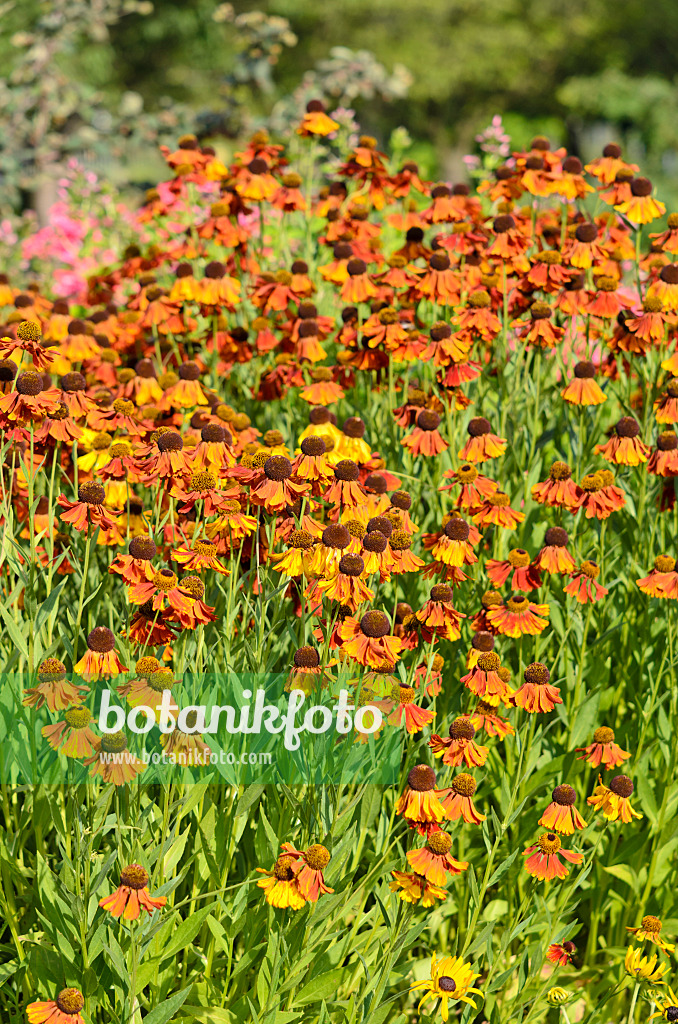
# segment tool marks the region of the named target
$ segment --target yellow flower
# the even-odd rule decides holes
[[[468,997],[468,993],[481,994],[480,990],[472,987],[473,982],[480,974],[472,972],[471,967],[461,958],[444,957],[438,962],[435,952],[431,960],[430,978],[413,984],[410,990],[423,989],[424,993],[418,1005],[418,1012],[427,1000],[441,1000],[440,1011],[443,1022],[448,1022],[448,1004],[450,1000],[460,1000],[476,1008],[476,1003]]]
[[[672,952],[675,948],[674,944],[667,943],[661,935],[662,924],[660,919],[651,915],[643,917],[639,928],[626,928],[634,935],[636,940],[641,940],[645,939],[656,944],[660,948],[667,952]]]
[[[546,998],[549,1004],[554,1006],[558,1005],[562,1005],[568,1002],[571,996],[569,991],[560,987],[551,987],[546,994]]]
[[[643,980],[652,982],[656,984],[664,984],[669,968],[667,964],[657,964],[657,953],[649,957],[642,957],[642,950],[629,946],[625,959],[625,968],[627,973],[638,981]]]

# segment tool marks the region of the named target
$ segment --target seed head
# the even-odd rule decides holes
[[[120,878],[121,885],[132,889],[139,890],[147,886],[149,881],[149,875],[142,865],[135,863],[126,867],[121,871]]]
[[[318,844],[313,844],[305,851],[305,861],[312,870],[323,870],[330,861],[331,857],[330,853],[325,846]]]
[[[360,621],[360,628],[364,636],[372,638],[380,638],[390,634],[390,622],[387,615],[383,612],[375,610],[365,612]]]
[[[435,789],[436,783],[436,774],[432,767],[425,764],[420,764],[413,767],[408,774],[407,780],[409,788],[418,792],[427,792]]]
[[[87,638],[87,645],[90,650],[99,653],[107,653],[113,650],[115,645],[115,637],[112,631],[108,627],[102,626],[97,626],[89,634]]]
[[[74,1016],[80,1013],[84,1006],[85,1002],[84,997],[78,989],[74,988],[65,988],[59,992],[55,1000],[57,1007],[60,1012],[69,1016]]]
[[[465,797],[472,797],[476,790],[477,785],[475,779],[469,773],[460,773],[451,781],[451,787],[456,794]]]
[[[93,505],[101,505],[105,499],[105,490],[102,485],[93,481],[89,481],[81,485],[78,490],[78,501]]]

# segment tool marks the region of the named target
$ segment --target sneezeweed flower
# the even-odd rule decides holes
[[[473,711],[469,713],[469,718],[477,732],[484,730],[490,736],[503,740],[508,736],[514,734],[513,726],[506,720],[497,715],[495,707],[488,701],[480,700]]]
[[[635,581],[641,591],[649,596],[668,599],[678,599],[678,574],[676,570],[677,562],[672,556],[662,554],[655,559],[653,569],[648,576]]]
[[[424,992],[417,1008],[419,1013],[424,1004],[429,1001],[440,1001],[440,1014],[443,1022],[447,1022],[449,1015],[449,1002],[459,1000],[477,1009],[475,1001],[469,998],[470,994],[482,995],[479,989],[472,987],[474,981],[481,975],[473,972],[469,964],[464,961],[462,957],[444,957],[439,960],[434,952],[431,962],[430,979],[417,982],[410,986],[411,991],[419,990]]]
[[[411,769],[407,777],[407,784],[396,806],[396,813],[403,816],[410,824],[428,826],[432,824],[438,824],[446,818],[446,812],[440,800],[440,792],[436,789],[437,781],[435,770],[425,764],[419,764]]]
[[[144,655],[136,661],[135,670],[138,678],[129,680],[117,687],[117,691],[120,696],[126,698],[128,703],[133,707],[141,704],[155,708],[160,702],[164,690],[171,690],[177,682],[171,669],[167,666],[163,667],[158,659],[154,656]]]
[[[569,872],[565,864],[561,863],[560,856],[572,864],[580,864],[584,858],[582,854],[563,849],[560,837],[553,832],[542,834],[537,841],[536,845],[528,847],[522,854],[527,857],[524,863],[526,871],[541,881],[565,878]]]
[[[39,372],[49,367],[53,360],[53,352],[42,344],[42,330],[40,325],[37,321],[29,320],[24,320],[17,325],[15,338],[7,337],[0,338],[0,356],[7,359],[18,353],[22,356],[26,354]]]
[[[272,553],[270,557],[275,570],[289,577],[298,577],[304,574],[308,575],[314,541],[312,534],[305,530],[293,530],[287,539],[288,547],[287,551],[280,553]]]
[[[647,915],[642,918],[640,926],[636,928],[628,927],[628,925],[626,930],[630,931],[634,936],[636,940],[646,940],[656,945],[667,953],[672,952],[675,948],[675,944],[667,943],[661,934],[662,928],[662,923],[660,919],[655,916]]]
[[[640,427],[634,417],[624,416],[616,423],[614,429],[614,434],[605,445],[597,445],[594,450],[608,461],[618,465],[637,466],[647,461],[650,455],[650,449],[639,437]]]
[[[500,633],[516,639],[522,635],[538,635],[548,626],[549,605],[545,604],[535,604],[522,595],[514,594],[507,602],[490,608],[487,613],[487,621]]]
[[[548,947],[546,958],[548,961],[558,966],[566,966],[573,963],[574,958],[577,951],[575,943],[571,941],[566,941],[561,944],[553,943]]]
[[[411,904],[417,904],[421,902],[422,907],[429,908],[435,905],[436,899],[441,900],[446,899],[448,894],[446,890],[430,882],[422,875],[392,870],[393,881],[389,883],[390,890],[396,893],[400,899]]]
[[[23,705],[37,710],[46,704],[50,711],[62,711],[73,705],[79,705],[83,699],[85,694],[89,692],[89,687],[83,685],[70,683],[66,678],[66,666],[56,658],[51,657],[44,660],[39,666],[37,672],[37,683],[35,687],[25,689],[22,701]]]
[[[309,575],[323,576],[327,578],[338,571],[338,565],[350,544],[352,539],[352,535],[344,524],[338,523],[326,527],[323,531],[320,542],[316,545],[311,559],[308,566]],[[370,571],[366,565],[366,571]]]
[[[652,184],[650,180],[644,177],[636,177],[631,180],[630,187],[630,197],[625,201],[615,205],[615,209],[626,217],[636,226],[644,225],[662,216],[666,211],[665,205],[652,197]]]
[[[416,572],[425,565],[424,560],[411,552],[412,538],[404,529],[398,528],[393,531],[389,539],[390,550],[392,559],[390,568],[391,574],[397,574],[409,572]]]
[[[342,650],[360,664],[366,666],[377,667],[385,661],[395,664],[398,659],[404,642],[390,633],[391,627],[390,620],[384,612],[373,610],[365,613],[360,620],[347,615],[337,632],[342,642]]]
[[[299,888],[295,866],[296,857],[287,853],[281,855],[277,860],[272,871],[256,867],[256,871],[269,876],[258,881],[256,885],[264,890],[266,901],[271,906],[282,909],[300,910],[305,905],[306,901]]]
[[[486,573],[492,584],[499,589],[511,575],[511,590],[529,592],[541,586],[541,573],[531,562],[529,553],[523,549],[514,549],[509,552],[506,560],[489,559],[485,564]]]
[[[489,748],[477,744],[474,740],[476,730],[469,717],[462,716],[455,719],[450,726],[448,738],[433,734],[429,740],[429,744],[436,758],[442,756],[442,763],[452,767],[460,767],[465,764],[468,768],[484,766],[489,754]]]
[[[320,656],[317,650],[311,645],[305,645],[295,650],[293,657],[293,665],[285,684],[285,692],[290,692],[294,689],[302,690],[308,697],[322,682],[322,670],[320,664]]]
[[[474,564],[477,560],[477,556],[473,553],[471,528],[466,520],[458,516],[452,516],[445,522],[442,533],[432,546],[431,553],[434,558],[448,566],[457,567]],[[477,532],[474,527],[475,537],[479,539]]]
[[[416,696],[416,692],[414,688],[402,685],[399,681],[395,681],[392,686],[390,698],[386,703],[390,707],[395,704],[395,709],[388,715],[388,722],[392,725],[399,727],[404,723],[407,733],[412,735],[422,730],[425,726],[430,724],[435,716],[435,712],[423,709],[414,703]]]
[[[459,453],[459,458],[473,464],[481,463],[499,457],[504,454],[508,443],[506,439],[493,434],[490,422],[481,416],[470,420],[467,429],[470,438]]]
[[[157,909],[162,909],[167,902],[166,897],[152,897],[148,892],[149,874],[141,864],[131,864],[121,870],[120,877],[120,883],[115,892],[99,901],[99,906],[110,913],[115,918],[121,918],[125,920],[138,920],[142,909],[150,915]]]
[[[624,761],[630,758],[630,753],[625,751],[615,743],[615,732],[607,726],[601,726],[595,730],[593,737],[593,743],[584,748],[576,748],[577,753],[582,753],[583,757],[577,758],[597,768],[602,763],[606,769],[610,769],[620,766]]]
[[[479,508],[472,511],[472,517],[475,524],[483,526],[492,524],[503,528],[512,530],[525,519],[525,514],[510,507],[510,496],[504,492],[498,490],[487,498]]]
[[[561,461],[555,461],[551,467],[548,479],[533,486],[531,492],[533,500],[550,507],[563,507],[569,510],[577,509],[581,492],[579,488],[571,478],[571,469],[569,465]]]
[[[315,585],[318,591],[324,596],[331,600],[335,600],[349,608],[351,612],[355,612],[359,606],[374,599],[375,593],[362,580],[365,570],[365,564],[363,559],[360,555],[348,553],[342,556],[338,566],[338,571],[327,579],[318,580]]]
[[[513,695],[513,691],[502,678],[500,658],[496,652],[488,651],[477,658],[470,672],[460,678],[461,683],[470,691],[493,707],[497,707],[500,702],[507,703]]]
[[[215,541],[203,537],[194,540],[190,548],[185,546],[174,549],[171,554],[171,559],[179,563],[184,571],[200,573],[207,569],[214,571],[223,576],[229,576],[230,572],[217,557],[218,546]]]
[[[408,852],[406,856],[411,867],[416,873],[435,885],[442,886],[446,884],[448,875],[453,876],[461,873],[468,868],[468,862],[457,861],[450,853],[452,842],[451,837],[445,832],[437,829],[429,832],[425,846]]]
[[[326,885],[323,872],[331,860],[331,855],[328,849],[320,844],[313,844],[303,851],[297,850],[291,843],[282,843],[283,855],[288,854],[296,859],[293,865],[299,890],[306,901],[315,903],[323,895],[331,894],[335,891]]]
[[[438,490],[443,491],[460,489],[455,504],[457,508],[467,509],[477,507],[488,497],[498,489],[497,483],[479,472],[477,468],[470,463],[464,463],[457,471],[447,470],[443,475],[443,479],[449,479],[454,482],[446,486],[441,486]]]
[[[117,675],[126,670],[115,650],[115,636],[109,628],[104,626],[97,626],[87,636],[87,651],[81,660],[73,667],[73,671],[80,674],[86,681]]]
[[[672,430],[667,430],[658,435],[656,448],[652,452],[647,464],[647,471],[656,476],[670,477],[678,475],[678,435]]]
[[[561,397],[570,404],[577,405],[596,406],[606,401],[607,397],[595,379],[595,367],[593,363],[586,361],[581,361],[574,366],[574,377],[561,392]]]
[[[56,504],[64,511],[58,516],[61,520],[70,524],[78,531],[89,531],[89,527],[100,528],[105,531],[115,528],[121,512],[110,512],[103,507],[106,496],[105,488],[100,484],[94,481],[90,481],[81,485],[78,490],[78,500],[74,502],[61,495],[57,499]]]
[[[32,1002],[27,1006],[26,1013],[28,1024],[86,1024],[80,1012],[84,1008],[85,1000],[83,994],[77,989],[72,987],[61,990],[54,1000]]]
[[[127,748],[127,736],[121,731],[116,733],[104,735],[93,743],[96,752],[89,758],[85,759],[83,763],[91,767],[90,776],[101,775],[103,782],[110,782],[117,786],[121,786],[133,780],[138,774],[146,769],[147,765],[141,760],[135,757]]]
[[[641,949],[629,945],[625,958],[624,964],[627,974],[638,982],[643,981],[651,982],[658,985],[665,984],[670,968],[667,963],[658,963],[658,955],[654,953],[648,957],[643,957]]]
[[[600,776],[593,793],[587,800],[588,804],[601,811],[606,819],[610,821],[620,821],[627,824],[632,823],[633,818],[641,819],[643,815],[633,809],[630,803],[630,798],[634,790],[633,780],[624,775],[619,775],[610,780],[609,787],[604,785]]]
[[[334,466],[333,473],[334,478],[322,495],[324,500],[345,509],[363,505],[366,501],[366,493],[363,487],[359,482],[360,476],[360,469],[357,463],[350,459],[343,459]]]
[[[550,684],[550,673],[546,666],[541,663],[532,663],[524,670],[524,683],[512,696],[513,703],[530,713],[546,713],[552,711],[556,704],[562,704],[563,702],[558,688]]]
[[[423,410],[417,415],[414,430],[401,440],[402,445],[410,450],[413,456],[423,455],[429,457],[438,455],[447,450],[449,446],[438,430],[442,419],[439,414],[432,410]]]
[[[152,579],[155,571],[151,564],[152,559],[156,557],[158,550],[154,540],[149,536],[137,536],[130,540],[127,555],[117,554],[113,561],[109,566],[109,573],[119,575],[127,585]]]
[[[74,707],[68,709],[65,713],[62,721],[43,727],[41,732],[52,748],[67,757],[82,758],[90,756],[96,748],[97,737],[90,727],[92,720],[92,715],[88,708],[80,707]]]
[[[435,637],[439,637],[452,641],[460,639],[460,622],[465,616],[456,610],[452,604],[453,592],[452,588],[445,584],[436,584],[431,589],[429,599],[420,610],[415,613],[417,618],[422,624],[422,635],[428,643]]]
[[[553,789],[552,800],[539,820],[539,824],[558,833],[565,835],[572,835],[577,830],[586,828],[586,823],[575,807],[576,793],[572,785],[562,784]]]
[[[441,799],[447,818],[452,821],[462,818],[467,824],[479,824],[485,820],[486,816],[478,812],[474,805],[472,798],[476,791],[477,785],[476,780],[469,773],[460,773],[452,779],[450,788],[441,792]]]
[[[586,518],[597,518],[605,521],[613,512],[622,509],[626,502],[624,492],[619,488],[613,485],[614,477],[610,470],[600,470],[583,477],[580,483],[581,494],[578,507],[584,510]],[[613,439],[607,444],[612,444]]]
[[[596,582],[600,572],[600,567],[595,561],[585,560],[580,564],[579,569],[571,573],[572,580],[563,588],[564,592],[575,598],[578,603],[585,604],[591,602],[595,603],[608,594],[609,590]]]

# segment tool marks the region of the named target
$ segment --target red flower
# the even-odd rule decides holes
[[[567,866],[560,861],[559,856],[571,864],[581,864],[584,855],[563,849],[560,838],[554,833],[545,833],[540,837],[535,846],[528,847],[522,855],[527,857],[525,864],[525,869],[540,881],[566,878],[569,872]]]
[[[56,504],[65,511],[58,517],[63,521],[71,524],[79,531],[88,531],[90,526],[104,530],[109,530],[116,526],[116,522],[121,513],[117,512],[109,512],[104,508],[105,490],[101,484],[91,481],[80,485],[78,492],[78,501],[74,502],[70,501],[62,495],[58,498]]]

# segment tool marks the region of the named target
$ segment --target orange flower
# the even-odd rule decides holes
[[[639,438],[640,428],[634,417],[624,416],[614,426],[614,434],[605,445],[597,445],[594,450],[608,461],[618,465],[625,465],[636,466],[648,460],[650,453],[649,447]]]
[[[550,673],[546,666],[537,662],[529,665],[524,672],[524,683],[513,695],[512,699],[516,706],[521,707],[529,713],[544,713],[551,712],[557,704],[563,704],[559,689],[554,686],[550,685]]]
[[[132,864],[122,869],[120,876],[120,885],[114,893],[100,900],[99,906],[108,911],[113,917],[125,920],[138,920],[142,908],[150,915],[154,910],[163,908],[167,902],[166,897],[151,897],[148,891],[149,874],[140,864]]]
[[[347,615],[337,632],[342,642],[342,651],[364,666],[379,667],[385,660],[395,665],[404,643],[395,636],[390,634],[391,625],[387,615],[382,612],[373,610],[365,613],[360,620]]]
[[[495,707],[488,701],[481,700],[477,704],[475,709],[469,713],[469,719],[477,731],[484,729],[488,735],[503,740],[508,736],[514,734],[514,730],[511,724],[497,715]]]
[[[320,100],[310,100],[306,106],[306,111],[301,124],[296,130],[297,134],[304,136],[327,136],[338,130],[341,125],[326,114],[324,106]]]
[[[474,738],[476,729],[468,716],[455,718],[449,729],[449,736],[444,738],[434,733],[430,738],[429,745],[436,757],[442,756],[442,763],[452,767],[460,767],[464,765],[470,768],[483,766],[489,754],[488,748],[475,743]]]
[[[541,586],[541,573],[531,562],[529,553],[523,549],[512,549],[505,561],[490,559],[486,562],[485,567],[488,577],[494,586],[498,588],[502,586],[511,575],[511,590],[529,592]]]
[[[470,436],[469,440],[459,453],[459,458],[472,463],[481,463],[500,456],[504,454],[507,444],[507,440],[491,433],[491,426],[488,420],[482,417],[478,417],[470,420],[467,429]]]
[[[223,565],[216,556],[217,550],[217,543],[204,537],[193,540],[192,547],[182,546],[171,552],[171,559],[181,565],[184,571],[201,573],[206,569],[212,570],[223,576],[229,576],[231,571]]]
[[[60,991],[55,1000],[31,1002],[26,1008],[26,1013],[28,1024],[86,1024],[80,1012],[83,1008],[85,1001],[81,992],[75,988],[67,988]]]
[[[84,760],[84,764],[91,767],[90,776],[100,775],[104,782],[120,786],[132,781],[137,775],[146,769],[147,765],[128,751],[127,746],[127,737],[123,731],[112,734],[108,734],[96,739],[93,743],[96,752],[90,757]]]
[[[614,475],[609,471],[603,469],[582,478],[580,486],[582,492],[579,501],[579,508],[583,508],[587,519],[595,517],[601,520],[607,519],[612,513],[624,507],[625,503],[624,492],[613,485]]]
[[[394,880],[388,884],[392,892],[397,892],[400,899],[412,904],[420,903],[425,909],[434,906],[436,899],[444,900],[448,895],[445,889],[430,883],[424,876],[394,870],[390,871]]]
[[[524,596],[515,594],[503,605],[496,606],[489,609],[487,613],[488,622],[501,634],[516,638],[524,634],[537,635],[543,631],[548,624],[548,618],[549,608],[548,604],[536,604],[531,602]]]
[[[668,382],[666,392],[659,396],[653,405],[657,422],[661,424],[667,423],[672,424],[678,422],[678,379],[674,378]],[[676,435],[671,432],[667,435],[670,437]]]
[[[565,966],[573,962],[574,956],[576,952],[576,947],[574,943],[569,940],[561,944],[551,944],[548,948],[546,959],[550,962],[558,966]]]
[[[497,483],[489,478],[479,473],[476,467],[468,462],[455,471],[449,469],[443,473],[443,478],[453,480],[452,484],[439,487],[440,492],[451,491],[460,485],[460,491],[455,504],[457,508],[469,508],[478,507],[488,497],[498,489]]]
[[[364,260],[355,257],[348,260],[346,267],[347,277],[342,285],[340,294],[343,301],[349,303],[363,303],[368,302],[378,294],[378,290],[367,272],[367,265]]]
[[[467,823],[479,824],[485,820],[486,816],[478,812],[474,806],[472,798],[475,793],[477,786],[476,780],[469,773],[460,773],[452,780],[450,788],[441,792],[441,800],[448,820],[456,820],[461,817]]]
[[[109,628],[102,626],[97,626],[87,636],[87,650],[84,656],[73,667],[73,671],[80,674],[84,679],[90,681],[96,679],[117,675],[127,670],[115,653],[115,636]]]
[[[44,727],[41,731],[51,747],[67,757],[82,758],[92,754],[97,740],[96,734],[88,727],[93,719],[89,709],[81,707],[73,707],[66,711],[62,721]]]
[[[586,823],[574,806],[576,799],[576,793],[573,787],[566,784],[562,784],[553,789],[552,800],[539,820],[539,824],[561,834],[572,835],[576,829],[582,829],[586,828]]]
[[[446,884],[448,875],[453,876],[461,873],[468,868],[468,862],[460,862],[450,855],[452,840],[446,832],[437,829],[429,832],[425,846],[408,852],[406,856],[411,867],[418,875],[435,885],[442,886]]]
[[[252,485],[250,496],[251,500],[256,504],[264,506],[268,512],[281,511],[307,492],[309,484],[292,481],[292,463],[285,456],[275,455],[268,458],[263,467],[262,475],[258,482]]]
[[[584,361],[576,364],[574,368],[574,377],[561,392],[561,397],[570,404],[583,405],[598,405],[603,403],[607,397],[595,380],[595,368],[593,363]]]
[[[402,445],[410,450],[414,456],[421,455],[429,457],[438,455],[447,450],[449,445],[442,437],[438,430],[441,420],[440,415],[433,410],[422,410],[417,416],[415,429],[401,441]]]
[[[374,599],[375,594],[362,580],[365,569],[365,564],[363,559],[360,555],[348,553],[343,555],[338,565],[338,572],[325,579],[318,580],[315,587],[322,595],[347,607],[351,612],[355,612],[360,605]]]
[[[615,743],[615,733],[610,727],[602,726],[595,730],[592,744],[584,748],[576,748],[577,752],[582,752],[584,756],[577,758],[597,768],[602,762],[605,768],[610,769],[618,767],[626,760],[630,758],[630,753],[625,751]]]
[[[81,485],[78,490],[78,501],[74,502],[70,501],[62,495],[58,497],[56,504],[65,511],[60,514],[59,518],[63,521],[71,524],[79,531],[88,531],[90,526],[104,530],[109,530],[116,526],[116,522],[120,515],[119,512],[108,513],[104,507],[105,495],[105,490],[102,485],[94,481],[90,481]]]
[[[532,344],[544,349],[555,347],[562,339],[564,335],[564,328],[555,326],[551,322],[553,311],[549,304],[543,301],[537,301],[529,308],[530,320],[516,319],[511,325],[518,337],[528,344]]]
[[[436,787],[436,772],[426,764],[419,764],[411,769],[407,777],[407,784],[396,806],[396,814],[403,816],[409,823],[426,826],[432,823],[437,824],[443,821],[447,815],[439,798],[440,794]]]
[[[634,790],[634,786],[630,778],[624,775],[618,775],[611,780],[608,788],[603,784],[600,775],[592,796],[587,799],[587,803],[597,810],[601,810],[605,818],[610,821],[618,820],[629,825],[634,818],[640,819],[644,816],[632,808],[630,802],[630,798]]]
[[[580,603],[596,602],[608,594],[609,590],[596,582],[600,572],[600,567],[593,561],[587,560],[581,563],[579,570],[571,574],[572,581],[563,588],[564,592],[572,596]]]
[[[473,521],[477,524],[483,526],[491,524],[504,528],[512,530],[525,519],[525,514],[510,507],[510,496],[503,491],[497,491],[486,499],[480,507],[472,512]]]
[[[678,573],[676,569],[676,560],[671,556],[663,554],[655,559],[653,570],[647,577],[635,581],[642,592],[652,597],[678,599]]]
[[[630,185],[631,197],[625,201],[615,205],[616,210],[627,217],[633,224],[639,226],[650,222],[662,216],[666,211],[665,205],[652,197],[652,184],[649,179],[642,177],[632,178]]]
[[[531,492],[533,500],[550,507],[564,507],[570,510],[576,510],[581,495],[581,491],[571,478],[571,469],[569,465],[561,461],[557,461],[552,464],[549,474],[549,479],[533,486]]]
[[[440,637],[452,641],[459,639],[460,635],[460,621],[466,617],[452,606],[453,589],[445,584],[437,584],[431,588],[430,598],[420,610],[416,612],[416,617],[422,624],[422,635],[427,643],[435,637]]]
[[[463,676],[460,681],[473,693],[484,700],[489,705],[495,707],[501,702],[508,703],[514,692],[502,678],[500,674],[501,668],[499,656],[492,650],[481,654],[471,672]]]
[[[565,878],[568,874],[568,868],[560,861],[559,855],[572,864],[581,864],[584,855],[563,849],[560,838],[552,832],[542,834],[535,846],[528,847],[522,854],[528,858],[524,863],[528,873],[541,881]]]
[[[90,687],[70,683],[66,678],[66,666],[56,658],[48,658],[40,664],[37,673],[38,683],[35,687],[25,689],[22,701],[23,705],[37,709],[46,704],[50,711],[62,711],[73,705],[79,705]]]
[[[317,902],[320,896],[335,892],[325,884],[323,871],[329,863],[331,856],[327,848],[320,844],[313,844],[304,851],[298,851],[289,843],[283,843],[281,847],[284,852],[297,859],[291,864],[295,872],[297,885],[300,893],[308,902]]]
[[[436,539],[431,548],[431,553],[436,560],[453,567],[458,567],[474,564],[478,560],[472,549],[472,543],[480,539],[477,529],[473,528],[462,518],[458,516],[452,516],[445,523],[441,536]],[[475,538],[471,533],[472,528]]]
[[[388,717],[388,723],[399,728],[404,723],[407,733],[411,735],[421,731],[424,727],[430,724],[435,716],[435,712],[423,709],[414,703],[416,692],[412,687],[402,685],[396,680],[392,686],[390,698],[384,703],[389,710],[395,703],[395,709],[391,711]]]

